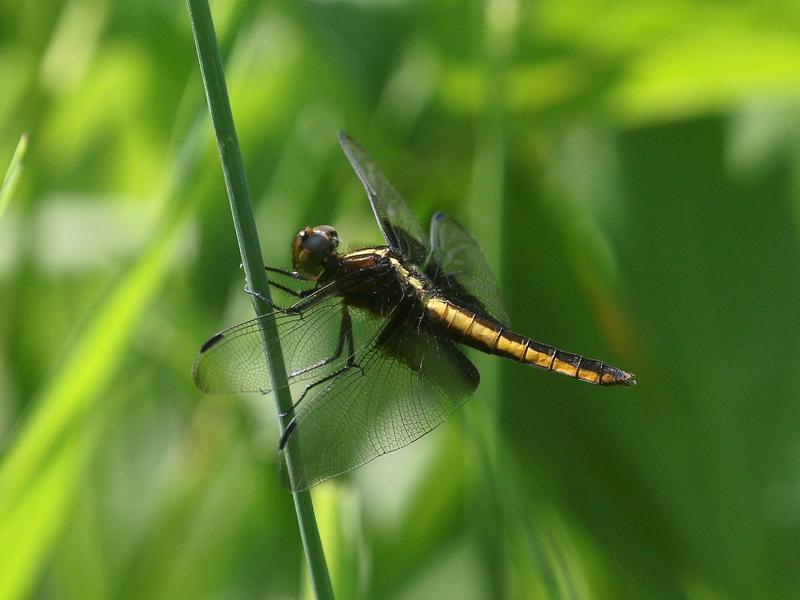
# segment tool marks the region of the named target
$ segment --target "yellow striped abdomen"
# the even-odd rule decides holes
[[[472,347],[487,353],[508,358],[566,375],[582,381],[599,385],[635,385],[635,379],[633,375],[594,359],[590,359],[574,354],[562,351],[520,335],[474,313],[461,308],[445,299],[432,297],[425,301],[427,313],[442,326],[446,335],[455,341]]]

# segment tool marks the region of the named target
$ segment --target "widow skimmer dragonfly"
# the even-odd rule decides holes
[[[349,162],[363,184],[386,245],[338,252],[339,236],[332,226],[305,227],[293,240],[293,271],[270,268],[270,285],[295,299],[290,307],[273,309],[290,384],[305,386],[294,404],[294,415],[279,442],[279,452],[289,451],[300,458],[301,474],[295,474],[294,489],[304,489],[409,444],[438,426],[477,389],[480,377],[476,368],[457,346],[461,344],[600,386],[635,385],[634,375],[599,361],[556,349],[512,331],[492,273],[475,240],[455,220],[440,212],[433,217],[427,238],[411,210],[363,148],[343,131],[338,138]],[[210,393],[271,392],[259,318],[217,333],[202,346],[193,367],[193,381],[201,389]],[[302,281],[310,288],[297,290]]]

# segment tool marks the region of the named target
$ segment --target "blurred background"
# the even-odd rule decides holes
[[[800,594],[800,10],[798,2],[578,1],[238,1],[212,3],[267,264],[289,266],[289,240],[301,226],[331,222],[352,245],[381,241],[364,193],[338,147],[335,133],[344,128],[368,148],[426,226],[434,210],[447,210],[475,233],[496,271],[515,329],[562,348],[608,361],[639,375],[636,389],[601,389],[496,359],[474,356],[484,378],[477,395],[444,426],[410,447],[314,489],[313,493],[335,589],[341,598],[785,598]],[[272,397],[205,397],[191,385],[191,363],[201,343],[218,329],[252,317],[185,7],[179,3],[94,0],[1,1],[0,16],[0,173],[5,173],[21,135],[27,133],[27,151],[0,200],[0,598],[292,598],[309,593],[291,497],[275,476],[277,424]]]

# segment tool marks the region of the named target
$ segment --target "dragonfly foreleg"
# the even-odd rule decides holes
[[[260,292],[253,290],[247,285],[244,286],[244,292],[256,298],[261,302],[274,310],[282,312],[286,310],[284,307],[281,307],[276,304],[270,299]]]
[[[275,267],[265,266],[265,270],[269,272],[276,273],[290,277],[296,279],[305,281],[305,279],[298,273],[294,271],[290,271],[286,269]]]
[[[302,290],[298,290],[269,279],[268,284],[280,290],[288,295],[301,299],[306,298],[315,292],[317,288]],[[266,266],[265,271],[279,274],[299,280],[304,280],[300,275],[295,272],[280,268]],[[269,303],[272,307],[289,312],[300,312],[298,311],[294,311],[289,308],[280,308],[270,301]]]

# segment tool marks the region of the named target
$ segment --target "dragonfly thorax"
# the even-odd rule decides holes
[[[295,236],[292,245],[293,267],[296,272],[304,278],[313,281],[319,279],[331,262],[337,260],[336,250],[339,243],[339,238],[335,229],[327,225],[312,227],[306,227]]]

